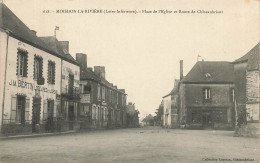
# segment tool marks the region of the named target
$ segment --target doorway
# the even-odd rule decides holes
[[[41,98],[33,98],[33,102],[32,117],[32,132],[35,133],[35,132],[39,132],[40,123],[40,119],[41,105]]]
[[[73,130],[74,126],[73,127],[74,119],[74,107],[75,106],[71,105],[70,104],[68,112],[69,124],[69,130]]]
[[[212,124],[212,116],[210,112],[206,112],[208,113],[203,113],[202,118],[202,125],[204,129],[211,129],[213,127]]]

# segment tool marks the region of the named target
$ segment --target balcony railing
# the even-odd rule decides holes
[[[70,97],[79,98],[80,96],[80,91],[79,87],[69,87],[67,84],[67,86],[62,88],[62,95],[65,95]]]

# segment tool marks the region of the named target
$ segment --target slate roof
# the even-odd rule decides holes
[[[233,83],[234,81],[234,70],[233,65],[229,62],[218,61],[214,62],[210,61],[198,61],[184,78],[181,82],[184,83]]]
[[[180,81],[179,79],[175,79],[174,87],[169,94],[168,94],[162,97],[164,98],[170,96],[168,95],[173,95],[177,93],[178,93],[178,85]]]
[[[35,32],[30,29],[5,5],[6,4],[0,3],[0,28],[9,31],[10,36],[11,36],[19,40],[29,44],[35,47],[52,54],[61,58],[74,64],[78,64],[77,63],[73,57],[64,56],[61,54],[60,54],[52,48],[44,43],[35,33]]]
[[[78,64],[78,62],[70,55],[68,51],[66,51],[66,48],[55,38],[57,37],[52,36],[49,36],[45,37],[38,37],[49,47],[47,48],[54,52],[58,54],[62,57],[64,57],[68,60],[72,61],[73,63]]]
[[[118,87],[114,87],[112,83],[109,82],[105,79],[101,77],[100,77],[93,72],[93,71],[86,69],[84,70],[82,70],[80,74],[80,80],[93,80],[97,82],[101,83],[110,88],[117,91],[122,93],[126,95],[125,91],[118,89],[116,88]]]
[[[247,70],[257,70],[259,69],[260,59],[259,54],[260,56],[260,41],[258,44],[247,53],[245,55],[238,59],[233,62],[234,64],[242,62],[248,62],[247,66]]]
[[[93,80],[99,82],[101,81],[100,77],[98,76],[92,71],[86,69],[86,70],[81,71],[80,76],[80,80]]]

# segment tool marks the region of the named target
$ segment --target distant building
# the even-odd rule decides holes
[[[179,92],[180,100],[179,104],[180,108],[179,113],[179,119],[180,123],[185,123],[187,128],[205,128],[226,129],[230,129],[234,127],[235,119],[235,95],[234,72],[233,65],[228,62],[220,62],[198,61],[183,79],[180,83]]]
[[[179,80],[175,80],[174,87],[170,93],[163,97],[163,126],[166,127],[173,128],[177,128],[178,126],[178,90]]]
[[[80,115],[81,127],[82,129],[93,128],[105,128],[126,127],[126,94],[124,89],[117,89],[117,87],[110,83],[105,79],[105,67],[101,66],[95,66],[94,71],[90,68],[87,67],[87,58],[86,54],[78,53],[76,57],[81,66],[80,89],[81,94]]]

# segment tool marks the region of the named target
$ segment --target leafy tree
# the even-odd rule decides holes
[[[150,114],[148,115],[141,121],[145,123],[145,125],[150,125],[150,126],[154,125],[154,117]]]
[[[155,113],[156,115],[155,114],[154,119],[155,125],[160,126],[162,125],[162,121],[163,109],[163,102],[161,102],[161,105],[160,103],[158,110],[157,108]]]

